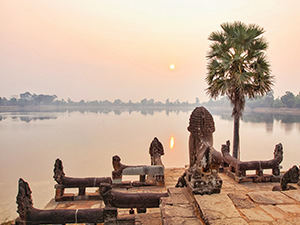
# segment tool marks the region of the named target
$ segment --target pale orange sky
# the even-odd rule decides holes
[[[269,43],[267,54],[276,82],[274,88],[276,98],[288,90],[295,94],[299,92],[300,73],[297,67],[300,62],[300,0],[294,0],[229,0],[161,1],[87,0],[0,0],[0,96],[9,98],[14,95],[27,91],[39,94],[55,94],[61,99],[109,100],[117,99],[139,101],[144,98],[159,100],[163,102],[167,99],[194,102],[197,96],[201,102],[208,100],[205,91],[206,63],[206,56],[209,46],[208,36],[212,32],[220,29],[220,24],[226,22],[241,21],[247,24],[254,23],[263,27],[267,31],[264,35]],[[169,69],[170,64],[176,65],[174,70]]]

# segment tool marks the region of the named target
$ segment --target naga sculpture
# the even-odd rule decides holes
[[[299,181],[299,168],[295,165],[286,172],[284,174],[280,180],[280,186],[278,185],[274,186],[272,190],[275,191],[283,191],[296,189],[296,188],[290,185],[287,184],[290,183],[298,183]]]
[[[164,155],[164,149],[162,144],[158,139],[156,136],[151,143],[149,149],[149,153],[151,157],[151,165],[163,165],[163,164],[161,160],[161,156]]]
[[[232,177],[234,179],[238,182],[248,181],[257,182],[280,182],[280,164],[283,159],[283,147],[281,143],[276,145],[274,151],[274,158],[270,160],[260,161],[259,160],[255,161],[241,161],[231,156],[229,152],[230,150],[230,142],[227,140],[226,145],[222,145],[222,151],[224,163],[224,168],[228,176]],[[263,175],[263,169],[272,169],[272,175]],[[246,170],[256,170],[256,175],[246,175]]]
[[[113,180],[117,179],[121,179],[122,177],[122,173],[125,168],[130,167],[128,166],[127,166],[121,163],[121,158],[117,155],[116,155],[112,157],[112,163],[114,171],[112,171],[112,178]]]
[[[99,187],[101,183],[107,183],[111,184],[113,182],[112,181],[110,177],[93,177],[79,178],[67,177],[64,172],[63,167],[62,161],[60,159],[56,159],[54,166],[54,175],[53,177],[58,184],[56,186],[55,184],[56,192],[55,201],[72,200],[81,200],[79,199],[86,200],[91,199],[95,200],[97,199],[101,200],[100,195],[86,195],[86,188],[89,187]],[[64,192],[65,188],[79,188],[79,196],[69,195],[64,195]]]
[[[196,162],[198,161],[199,155],[205,151],[208,146],[213,147],[213,133],[215,129],[214,121],[212,116],[206,108],[201,106],[202,107],[196,107],[191,114],[189,121],[188,131],[190,132],[189,141],[189,149],[190,167],[193,167]],[[222,162],[222,155],[212,147],[211,151],[212,157],[212,165],[217,169]]]
[[[219,167],[222,162],[222,155],[217,151],[213,147],[213,133],[215,129],[214,121],[212,115],[208,112],[206,108],[202,107],[196,107],[193,111],[190,117],[189,122],[188,131],[190,132],[189,141],[189,155],[190,163],[189,167],[185,172],[178,180],[176,187],[181,187],[186,186],[195,194],[205,194],[220,193],[222,185],[222,181],[218,174]]]
[[[34,208],[33,205],[30,188],[27,182],[20,178],[19,181],[17,200],[19,217],[15,220],[17,225],[45,224],[55,224],[78,223],[98,223],[111,224],[111,221],[117,221],[117,209],[111,207],[105,208],[83,209],[55,209],[43,210]]]
[[[168,193],[130,193],[120,192],[113,190],[111,185],[104,183],[100,185],[100,193],[104,202],[106,207],[127,208],[137,208],[138,212],[146,212],[146,208],[158,208],[160,203],[160,198],[163,197],[168,197]]]

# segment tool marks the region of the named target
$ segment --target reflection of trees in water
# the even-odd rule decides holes
[[[281,123],[280,125],[285,131],[286,132],[288,133],[291,132],[294,126],[294,123]]]
[[[81,113],[87,112],[91,113],[108,114],[112,112],[116,115],[121,115],[122,113],[126,113],[126,112],[130,114],[133,112],[138,112],[145,116],[149,115],[153,115],[156,113],[165,112],[167,116],[170,113],[174,113],[178,114],[181,112],[189,112],[193,109],[191,108],[184,108],[180,109],[170,108],[145,108],[141,107],[125,108],[120,107],[118,108],[107,108],[87,109],[81,109],[83,110],[77,109],[69,109],[66,111],[71,112],[83,112]]]
[[[296,126],[300,133],[300,123],[297,123]]]
[[[11,118],[12,121],[21,121],[26,122],[28,123],[32,121],[43,120],[57,119],[57,117],[55,116],[27,116],[15,115],[10,117],[8,116],[1,116],[0,114],[0,122],[5,120],[9,118]]]
[[[273,128],[274,126],[273,122],[271,123],[266,123],[266,132],[268,133],[272,133],[273,132]]]
[[[10,117],[13,121],[18,121],[20,120],[25,122],[29,122],[37,120],[57,119],[57,117],[55,116],[33,116],[30,114],[35,113],[62,113],[66,112],[71,113],[78,112],[82,114],[90,113],[101,114],[106,114],[113,113],[116,115],[121,115],[121,114],[126,112],[130,114],[133,112],[138,112],[145,116],[149,115],[153,116],[156,112],[157,113],[165,112],[167,116],[171,113],[176,113],[177,115],[181,112],[191,112],[193,108],[189,107],[183,108],[178,108],[166,107],[162,108],[134,107],[105,107],[101,108],[71,108],[51,110],[28,111],[13,112],[17,114],[23,114],[21,115],[14,115]],[[7,117],[0,115],[0,122],[6,119]]]
[[[275,119],[281,121],[283,123],[300,123],[300,116],[298,115],[274,115]]]
[[[300,115],[285,115],[277,114],[259,113],[244,113],[242,120],[245,122],[258,123],[267,123],[271,124],[275,121],[273,120],[279,121],[283,123],[300,123]],[[213,115],[218,115],[222,118],[220,119],[228,120],[232,120],[231,114],[230,113],[214,112]]]
[[[260,123],[265,122],[263,123],[273,124],[274,120],[274,116],[270,114],[266,114],[252,113],[245,113],[243,117],[243,121],[246,122],[256,123]]]
[[[281,123],[281,127],[285,129],[284,130],[288,132],[292,130],[296,123],[299,128],[300,131],[300,115],[285,115],[279,114],[259,113],[244,113],[242,119],[246,124],[247,122],[254,123],[265,123],[267,132],[271,132],[273,131],[273,127],[274,121],[278,121]],[[213,115],[218,115],[224,120],[228,120],[232,121],[231,113],[229,112],[225,113],[220,111],[215,111],[214,110]]]
[[[36,117],[20,116],[19,118],[20,120],[28,123],[32,121],[40,120],[44,120],[57,119],[57,117],[53,116],[48,116],[40,117],[42,116]]]

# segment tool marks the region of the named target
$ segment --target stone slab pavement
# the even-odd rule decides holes
[[[161,199],[160,208],[147,209],[147,212],[143,214],[135,214],[135,225],[156,225],[165,224],[169,225],[178,224],[187,224],[191,225],[195,224],[230,225],[241,225],[245,224],[256,225],[293,225],[300,224],[300,187],[296,185],[292,185],[297,189],[293,190],[276,192],[271,191],[273,187],[279,183],[238,183],[231,178],[222,173],[219,174],[223,181],[223,185],[220,194],[204,195],[192,195],[184,188],[174,188],[178,178],[183,174],[185,168],[165,168],[165,186],[137,187],[126,189],[120,189],[120,191],[127,192],[169,192],[169,197]],[[47,208],[82,208],[105,207],[102,201],[86,201],[58,202],[52,201],[48,204]],[[118,214],[123,215],[128,214],[129,209],[119,209]]]

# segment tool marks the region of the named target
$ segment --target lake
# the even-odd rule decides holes
[[[42,209],[54,195],[54,189],[53,168],[56,158],[60,158],[63,162],[65,172],[67,176],[81,177],[96,176],[111,176],[112,168],[112,156],[117,154],[121,157],[122,163],[130,165],[145,164],[150,164],[149,147],[154,137],[158,138],[164,146],[165,154],[161,159],[166,167],[183,167],[188,164],[188,141],[189,133],[187,129],[190,114],[192,109],[181,111],[169,111],[165,110],[157,111],[127,111],[117,110],[91,111],[39,112],[0,112],[0,119],[0,200],[0,221],[17,217],[16,208],[16,200],[18,179],[22,178],[29,183],[32,191],[34,206]],[[241,122],[240,132],[241,146],[241,160],[264,160],[273,158],[273,151],[276,144],[280,142],[283,144],[284,158],[282,164],[284,171],[294,165],[298,165],[300,156],[298,148],[300,141],[300,116],[273,115],[267,114],[246,114]],[[230,112],[213,113],[216,130],[214,134],[214,147],[219,150],[221,145],[230,140],[232,144],[233,124]],[[169,146],[169,142],[172,135],[175,139],[175,145],[172,150]]]

